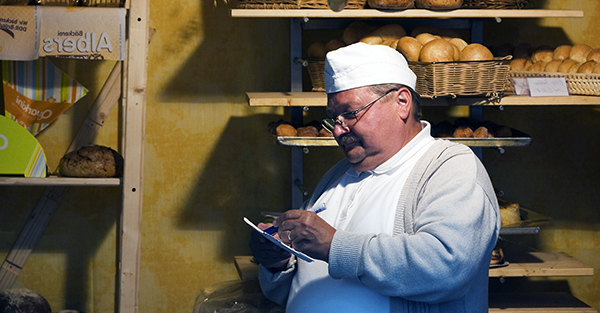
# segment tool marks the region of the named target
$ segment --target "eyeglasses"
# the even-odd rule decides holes
[[[389,90],[371,102],[359,109],[352,111],[345,112],[340,114],[334,118],[329,118],[323,119],[321,123],[324,128],[332,134],[334,130],[337,123],[338,124],[343,127],[352,127],[357,121],[357,114],[362,111],[365,110],[385,96],[394,91],[399,90],[397,87],[393,89]]]

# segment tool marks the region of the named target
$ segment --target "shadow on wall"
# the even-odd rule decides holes
[[[278,120],[282,116],[271,114],[257,114],[245,117],[231,117],[225,129],[218,139],[210,156],[191,191],[178,219],[178,227],[183,229],[200,230],[225,230],[225,238],[217,255],[224,260],[230,260],[235,255],[249,252],[247,244],[251,230],[243,221],[244,215],[256,223],[265,219],[259,214],[263,211],[277,211],[282,212],[291,207],[290,192],[291,185],[290,148],[276,144],[275,137],[268,133],[267,128],[269,122]],[[313,157],[318,157],[319,153],[330,155],[327,159],[321,158],[322,162],[312,162],[310,173],[318,173],[319,177],[334,163],[339,160],[339,156],[331,151],[339,152],[337,147],[315,149]],[[312,184],[307,188],[314,188],[314,183],[318,179],[311,176]],[[264,129],[264,133],[256,133],[255,129]]]
[[[283,19],[231,18],[230,6],[219,1],[202,0],[202,12],[187,22],[189,26],[184,30],[174,34],[175,38],[169,40],[173,43],[183,42],[199,36],[203,38],[194,52],[186,56],[186,61],[162,90],[157,101],[164,102],[208,102],[214,96],[231,96],[244,95],[249,91],[285,91],[290,87],[289,70],[289,20]]]

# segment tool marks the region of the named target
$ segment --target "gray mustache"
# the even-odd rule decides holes
[[[357,142],[359,141],[357,137],[350,135],[345,135],[345,136],[338,138],[338,143],[341,145],[349,144],[352,143]]]

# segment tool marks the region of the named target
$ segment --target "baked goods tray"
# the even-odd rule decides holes
[[[536,234],[540,232],[540,226],[550,223],[552,219],[549,217],[544,215],[528,209],[521,206],[520,208],[521,222],[503,226],[500,230],[500,235],[517,235],[532,234]]]
[[[475,147],[515,147],[528,145],[531,141],[531,137],[499,137],[495,138],[443,138],[450,141],[462,143],[468,146]],[[277,139],[277,143],[285,146],[308,147],[315,146],[313,147],[322,146],[336,146],[338,145],[334,138],[330,137],[283,137],[279,136]]]

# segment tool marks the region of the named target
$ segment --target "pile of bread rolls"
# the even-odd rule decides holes
[[[432,136],[440,138],[503,138],[512,137],[513,135],[511,128],[505,125],[499,125],[491,121],[477,121],[464,117],[456,119],[454,123],[447,121],[446,120],[436,124],[432,124]]]
[[[345,28],[341,39],[333,39],[326,43],[315,42],[307,49],[307,56],[313,58],[324,58],[327,52],[358,42],[363,42],[369,44],[387,45],[403,54],[408,61],[435,62],[476,61],[485,61],[494,59],[493,53],[483,45],[475,43],[468,43],[452,30],[426,26],[413,29],[410,36],[400,24],[389,24],[382,26],[375,26],[365,21],[358,20],[351,23]]]
[[[546,45],[542,45],[534,48],[528,43],[522,43],[515,47],[512,52],[513,58],[510,65],[510,70],[515,71],[546,72],[600,74],[600,48],[593,48],[585,44],[563,45],[556,47],[551,47]],[[506,43],[498,49],[506,49],[501,47],[511,47]],[[498,53],[508,53],[507,49],[503,52],[496,51]]]
[[[437,10],[435,9],[444,10],[453,9],[461,7],[463,3],[463,0],[368,0],[369,7],[379,9],[389,9],[400,10],[414,7],[426,9]]]
[[[333,134],[328,131],[322,127],[320,122],[316,121],[312,121],[303,125],[297,127],[293,125],[289,122],[281,119],[277,121],[269,123],[268,127],[268,131],[272,134],[278,137],[333,137]]]

